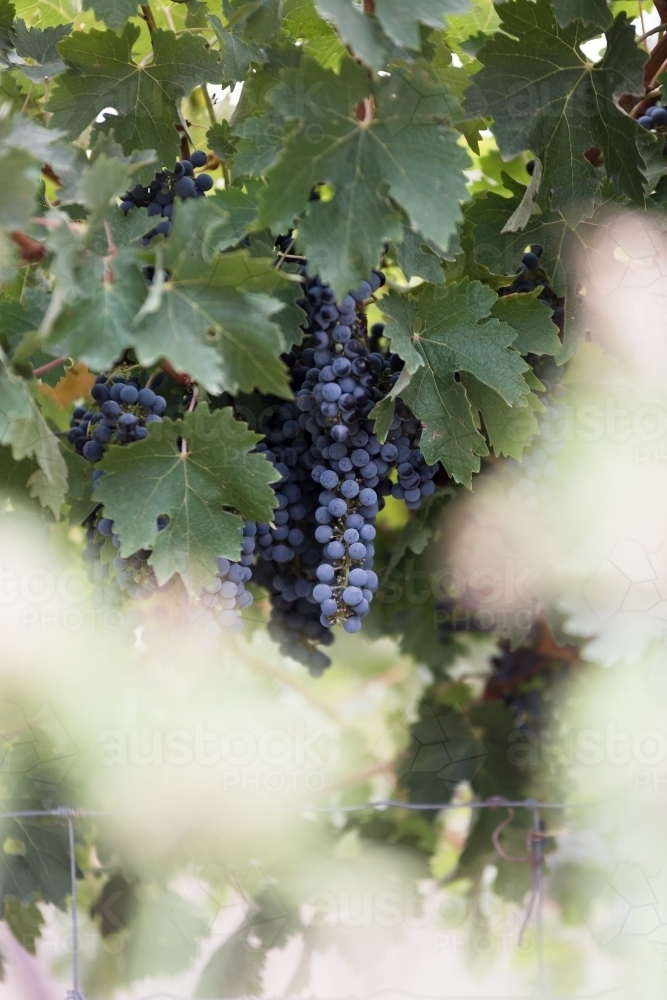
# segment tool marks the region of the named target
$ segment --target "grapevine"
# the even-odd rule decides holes
[[[366,761],[355,781],[325,783],[321,800],[343,807],[391,776],[397,798],[416,808],[408,818],[397,808],[349,821],[356,836],[404,845],[428,858],[432,874],[482,890],[493,871],[498,894],[512,881],[487,811],[462,846],[440,836],[438,814],[418,815],[418,802],[441,803],[458,795],[529,800],[543,793],[543,774],[507,765],[507,744],[557,740],[572,686],[594,670],[582,651],[585,639],[615,645],[614,616],[591,583],[589,601],[543,589],[522,618],[501,624],[492,600],[458,564],[465,512],[492,494],[518,534],[555,511],[573,441],[571,402],[588,376],[629,392],[622,352],[644,335],[645,298],[663,286],[667,167],[667,0],[646,4],[553,0],[259,0],[176,0],[155,5],[103,0],[0,0],[0,527],[29,526],[87,588],[80,601],[107,623],[121,621],[119,644],[139,676],[147,663],[169,661],[168,687],[188,672],[169,658],[180,647],[223,677],[233,656],[320,707],[348,670],[365,679],[376,669],[370,651],[391,649],[392,712],[405,738],[378,771]],[[8,878],[0,882],[0,917],[11,913],[18,885],[26,899],[64,905],[63,873],[77,880],[57,843],[55,876],[25,833],[8,827],[2,839]],[[142,884],[91,827],[86,842],[91,919],[108,933],[104,893],[119,885],[128,906],[119,931],[129,929]],[[630,531],[589,570],[591,581],[609,571],[631,610],[661,594],[657,550],[622,561],[636,540]],[[194,992],[258,995],[260,961],[272,944],[244,924],[219,966],[246,970],[231,987],[214,962]],[[632,286],[635,330],[610,348],[607,279]],[[56,792],[25,772],[26,812]],[[485,735],[478,771],[455,755],[475,742],[470,726]],[[299,916],[288,926],[303,934],[306,959],[319,945]],[[458,850],[456,865],[443,877],[443,856]],[[578,555],[583,566],[597,543],[587,538]],[[512,587],[500,573],[499,603]],[[446,767],[439,747],[454,740]],[[658,406],[655,386],[641,406]],[[258,889],[256,913],[269,904]]]

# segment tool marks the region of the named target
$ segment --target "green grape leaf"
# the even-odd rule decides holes
[[[494,119],[494,134],[504,159],[509,159],[529,149],[541,160],[543,172],[539,204],[560,211],[571,227],[592,214],[601,181],[583,153],[594,145],[603,151],[606,174],[617,192],[643,204],[644,193],[643,161],[637,145],[638,125],[615,104],[614,97],[622,91],[637,91],[641,86],[644,55],[636,44],[634,27],[622,13],[607,33],[607,48],[600,62],[592,65],[579,46],[594,35],[598,29],[578,21],[563,29],[558,26],[548,0],[513,0],[498,7],[502,31],[484,43],[478,54],[483,67],[472,79],[466,102],[467,114]]]
[[[215,951],[202,971],[194,993],[195,998],[251,996],[258,995],[261,990],[261,961],[265,956],[264,951],[251,946],[243,934],[235,934],[230,937]]]
[[[225,161],[233,157],[236,150],[237,140],[235,136],[230,133],[230,128],[229,124],[226,120],[212,126],[206,133],[207,144],[209,149],[221,160]]]
[[[403,239],[395,244],[396,260],[406,278],[416,276],[434,284],[438,284],[444,282],[444,275],[440,265],[439,255],[443,252],[433,244],[429,245],[421,236],[408,226],[403,225]],[[424,246],[428,247],[431,252],[425,251]]]
[[[50,430],[27,384],[9,373],[6,369],[0,367],[0,444],[10,446],[15,461],[19,462],[26,458],[33,458],[39,467],[33,474],[29,483],[33,490],[31,495],[37,496],[58,515],[64,498],[67,481],[67,471],[58,440]]]
[[[0,0],[0,54],[5,54],[14,46],[14,19],[16,15],[15,7],[11,0]]]
[[[211,392],[259,389],[285,397],[291,396],[286,369],[279,357],[284,348],[280,329],[272,319],[282,306],[271,294],[285,280],[269,260],[253,257],[242,251],[220,255],[205,241],[208,227],[215,220],[208,209],[207,198],[179,204],[173,216],[173,227],[168,240],[164,241],[163,261],[171,276],[160,288],[153,287],[154,297],[148,299],[135,320],[134,348],[141,363],[150,366],[162,358],[168,359],[177,370],[186,372]]]
[[[0,127],[0,167],[3,173],[3,181],[0,191],[0,225],[10,230],[23,228],[35,212],[40,173],[39,166],[32,155],[19,148],[14,148],[10,145],[11,137],[2,135],[3,131]]]
[[[43,29],[35,27],[28,28],[22,19],[18,19],[15,24],[16,40],[16,53],[23,59],[28,59],[32,61],[21,66],[21,70],[33,83],[42,83],[46,78],[52,79],[65,70],[65,63],[58,54],[56,47],[59,41],[70,34],[72,27],[71,23]]]
[[[240,140],[237,145],[234,163],[234,170],[236,175],[248,175],[252,177],[260,177],[278,161],[282,153],[285,134],[284,126],[267,116],[249,118],[235,126],[233,132]]]
[[[595,265],[597,244],[603,227],[611,222],[618,212],[618,204],[611,200],[601,204],[590,219],[580,223],[576,230],[571,230],[560,213],[549,212],[533,217],[521,233],[502,232],[504,225],[519,205],[524,188],[503,174],[503,181],[515,194],[509,199],[491,193],[475,198],[466,211],[466,219],[474,244],[473,256],[476,263],[498,274],[513,275],[517,270],[526,246],[530,244],[540,244],[544,249],[540,262],[557,294],[565,296],[565,334],[561,348],[555,356],[559,365],[565,362],[576,350],[580,333],[580,318],[581,306],[578,291],[582,267]]]
[[[4,901],[9,896],[23,901],[39,894],[44,900],[64,909],[66,898],[71,891],[69,849],[67,827],[41,818],[3,819],[0,834],[3,842],[12,841],[23,845],[23,852],[15,854],[0,850],[0,895]],[[11,809],[10,802],[5,802],[5,808]]]
[[[600,28],[606,28],[611,25],[613,18],[606,0],[552,0],[554,12],[559,26],[563,28],[577,19],[584,22],[593,24]]]
[[[63,451],[68,473],[68,483],[65,501],[69,508],[68,517],[71,523],[80,524],[90,515],[97,505],[97,500],[92,498],[92,464],[72,450],[67,448]]]
[[[400,46],[396,46],[384,33],[378,19],[372,15],[365,15],[360,8],[351,0],[315,0],[319,12],[324,19],[334,25],[342,42],[350,48],[354,55],[375,70],[383,70],[393,58],[403,58],[406,54]]]
[[[460,202],[467,198],[462,171],[468,162],[455,130],[440,124],[456,106],[444,85],[438,84],[424,71],[398,71],[388,80],[382,80],[377,89],[377,112],[370,120],[359,121],[352,110],[367,93],[369,84],[365,70],[346,60],[338,76],[310,60],[306,60],[302,71],[284,71],[282,84],[268,97],[286,119],[300,119],[300,126],[288,136],[282,157],[266,174],[268,185],[260,201],[260,222],[286,231],[300,212],[308,208],[298,227],[298,245],[312,267],[341,294],[358,285],[378,263],[385,239],[401,240],[403,218],[386,195],[402,206],[413,229],[446,250],[460,218]],[[332,200],[309,201],[312,186],[325,182],[334,188]]]
[[[534,292],[508,295],[499,297],[490,310],[491,315],[513,328],[519,334],[511,346],[521,354],[554,355],[559,354],[562,346],[558,334],[558,328],[552,321],[552,312],[549,306],[538,299],[540,292],[538,288]]]
[[[479,456],[486,454],[486,445],[474,425],[470,404],[463,384],[454,379],[455,372],[468,372],[499,395],[507,404],[524,406],[529,388],[522,374],[530,369],[518,353],[510,347],[517,335],[510,326],[489,315],[496,298],[495,292],[480,283],[465,279],[457,285],[423,286],[409,298],[392,292],[382,300],[382,311],[391,318],[384,332],[392,341],[392,347],[407,361],[414,350],[423,361],[406,384],[400,387],[400,396],[424,425],[422,449],[428,462],[440,460],[453,478],[469,486],[472,473],[479,470]]]
[[[44,342],[53,353],[66,355],[84,361],[92,370],[101,371],[113,366],[118,357],[135,343],[136,333],[133,322],[146,296],[146,283],[132,250],[126,249],[105,260],[98,256],[84,258],[83,265],[78,274],[78,289],[68,297]]]
[[[211,214],[210,222],[205,231],[204,241],[214,254],[239,244],[248,233],[257,215],[257,202],[252,193],[242,191],[236,187],[231,187],[221,191],[216,191],[214,195],[208,198],[206,204]]]
[[[470,375],[463,373],[461,379],[471,404],[481,413],[489,443],[497,457],[502,455],[521,460],[524,449],[530,444],[532,436],[539,434],[539,426],[534,413],[544,411],[545,407],[534,393],[529,393],[526,398],[527,405],[523,407],[508,406],[499,395]]]
[[[223,0],[223,13],[228,21],[247,43],[263,44],[273,41],[279,32],[281,27],[283,0]]]
[[[161,585],[178,572],[191,594],[199,594],[201,588],[214,584],[218,556],[239,559],[243,519],[271,522],[275,496],[269,485],[280,477],[260,453],[250,453],[262,436],[248,430],[245,424],[235,420],[230,407],[210,412],[203,403],[194,410],[175,422],[169,420],[150,425],[148,437],[143,441],[120,447],[111,447],[99,466],[105,472],[95,493],[96,499],[103,504],[121,539],[121,554],[128,555],[142,548],[153,549],[150,562]],[[169,525],[158,532],[157,517],[168,515]]]
[[[0,506],[9,500],[15,509],[39,509],[32,499],[28,483],[38,467],[34,460],[27,458],[17,461],[13,458],[11,447],[0,446]]]
[[[252,64],[263,64],[267,58],[266,54],[262,48],[256,45],[246,43],[242,38],[226,29],[216,15],[209,14],[208,18],[220,43],[222,54],[221,68],[222,72],[222,80],[226,83],[233,83],[244,81]]]
[[[136,64],[132,59],[132,50],[139,38],[140,27],[128,23],[119,37],[112,31],[76,32],[61,42],[58,49],[68,68],[58,79],[47,107],[52,114],[51,127],[63,129],[73,140],[107,107],[114,107],[119,114],[106,121],[99,129],[113,128],[116,139],[127,154],[137,149],[154,148],[161,162],[172,163],[178,151],[178,136],[173,123],[178,120],[176,103],[200,83],[217,80],[220,74],[219,55],[209,51],[201,37],[185,33],[177,37],[173,32],[157,30],[152,35],[153,61]]]
[[[412,50],[419,50],[421,46],[419,25],[423,24],[441,30],[445,27],[444,21],[448,14],[464,14],[469,8],[468,0],[410,0],[409,4],[399,0],[375,0],[375,12],[385,34],[399,47],[405,47]]]
[[[137,14],[138,0],[83,0],[83,10],[93,10],[96,19],[103,22],[116,33],[120,33],[129,19]]]
[[[283,26],[284,31],[300,42],[306,54],[316,59],[322,66],[338,71],[341,63],[348,53],[332,26],[319,16],[315,7],[314,0],[285,0]]]

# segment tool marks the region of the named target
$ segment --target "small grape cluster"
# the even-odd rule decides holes
[[[179,602],[183,617],[188,621],[202,628],[207,639],[215,640],[223,633],[235,632],[242,629],[241,611],[253,604],[253,595],[246,587],[252,577],[252,565],[254,558],[257,527],[254,522],[245,521],[243,531],[243,538],[240,558],[238,562],[232,562],[226,558],[221,557],[217,559],[218,570],[214,584],[203,590],[199,601],[193,604],[183,589],[179,593]]]
[[[78,453],[91,462],[98,462],[103,456],[106,448],[110,443],[125,444],[144,439],[147,435],[146,423],[160,422],[167,405],[165,398],[155,393],[153,389],[147,387],[141,388],[138,381],[119,374],[110,376],[100,374],[90,392],[98,408],[94,410],[81,406],[75,408],[71,417],[68,439]]]
[[[639,125],[648,130],[664,129],[667,125],[667,109],[660,104],[656,104],[648,108],[644,114],[637,119]]]
[[[107,603],[117,605],[121,603],[124,594],[135,600],[147,600],[160,588],[148,561],[151,554],[151,550],[143,549],[123,558],[118,551],[110,563],[102,563],[101,553],[106,541],[110,539],[116,551],[120,548],[120,538],[114,531],[113,521],[103,515],[103,511],[96,514],[89,522],[87,528],[87,542],[83,557],[84,561],[90,564],[89,576],[93,583],[104,586],[104,598]],[[168,518],[160,516],[157,520],[158,530],[164,530],[168,523]],[[110,569],[115,570],[115,575],[110,575]]]
[[[538,287],[543,286],[538,299],[551,307],[553,312],[552,320],[563,335],[565,319],[564,297],[559,297],[555,291],[549,284],[545,275],[541,270],[541,259],[543,255],[543,248],[539,245],[532,245],[529,251],[524,254],[519,272],[511,284],[500,288],[498,292],[499,296],[517,293],[525,293],[534,291]]]
[[[146,208],[149,217],[163,217],[161,221],[142,238],[142,246],[147,247],[154,236],[160,234],[166,237],[170,233],[174,204],[176,197],[183,199],[202,197],[213,187],[214,181],[210,174],[203,172],[194,177],[194,170],[206,166],[207,154],[202,151],[193,151],[189,157],[177,161],[173,171],[163,170],[156,172],[153,180],[146,186],[139,184],[122,196],[120,208],[126,215],[131,210],[139,207]]]

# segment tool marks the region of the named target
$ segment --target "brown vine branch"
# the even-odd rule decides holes
[[[193,387],[194,381],[188,374],[178,372],[168,361],[163,360],[160,365],[161,369],[179,386],[185,388]]]
[[[363,6],[363,10],[364,14],[371,14],[369,15],[375,14],[375,0],[364,0]]]
[[[190,149],[188,137],[183,127],[180,123],[175,125],[176,130],[180,133],[180,153],[181,159],[188,159],[190,155]]]
[[[66,356],[61,356],[33,370],[33,376],[38,377],[46,373],[63,364],[70,359]]]
[[[47,163],[42,166],[41,172],[43,176],[47,178],[53,182],[58,186],[62,186],[62,182],[60,178],[53,169],[50,164]]]
[[[44,244],[30,237],[21,231],[17,229],[11,231],[9,235],[12,241],[20,251],[22,262],[29,264],[35,264],[41,262],[47,254],[47,250]]]
[[[647,94],[635,104],[629,113],[633,119],[637,119],[643,115],[649,107],[655,104],[661,93],[660,89],[654,89]]]

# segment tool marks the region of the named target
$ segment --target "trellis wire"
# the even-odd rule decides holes
[[[527,809],[532,815],[532,826],[528,836],[528,854],[526,858],[512,858],[500,851],[506,860],[530,863],[532,870],[532,889],[521,934],[525,931],[535,905],[537,965],[536,991],[527,1000],[545,996],[543,921],[544,888],[541,810],[560,810],[585,807],[572,804],[540,802],[534,799],[514,801],[498,797],[492,797],[486,800],[454,803],[416,803],[390,799],[376,800],[356,805],[340,806],[301,806],[291,810],[301,813],[346,813],[394,807],[412,810],[442,811],[466,809]],[[72,989],[68,991],[66,1000],[86,1000],[80,989],[75,840],[75,822],[77,818],[117,817],[128,813],[58,807],[50,810],[26,810],[0,813],[0,819],[51,817],[66,820],[68,824],[69,846],[72,936]],[[618,991],[612,990],[601,993],[581,995],[568,1000],[591,1000],[595,998],[610,997]],[[143,1000],[187,1000],[172,994],[162,993],[150,995]],[[370,1000],[385,993],[401,994],[400,990],[379,990],[357,1000]],[[454,997],[420,997],[413,1000],[458,1000]],[[489,996],[476,998],[468,997],[459,1000],[495,1000]],[[499,825],[497,832],[505,825],[505,821]],[[494,845],[499,848],[494,835]]]

